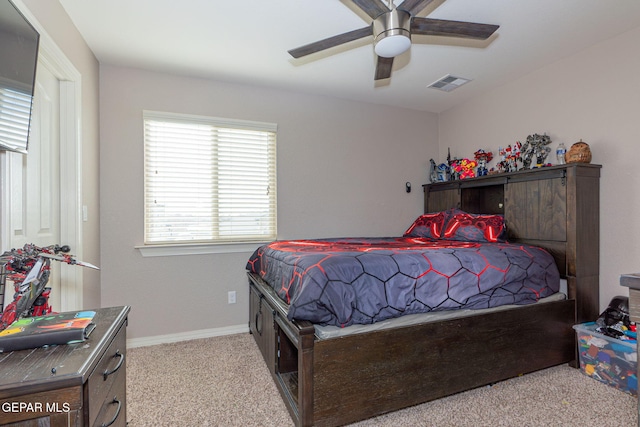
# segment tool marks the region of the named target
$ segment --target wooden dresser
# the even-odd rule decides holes
[[[126,426],[126,334],[127,318],[130,306],[97,309],[94,318],[96,328],[85,342],[81,343],[18,351],[0,354],[0,425],[25,426]]]
[[[622,274],[620,280],[620,284],[629,288],[629,310],[630,320],[640,325],[640,273],[635,273],[633,274]],[[640,400],[638,406],[638,426],[640,426]],[[637,373],[640,378],[640,364],[639,362]],[[637,347],[638,354],[640,357],[640,346]]]

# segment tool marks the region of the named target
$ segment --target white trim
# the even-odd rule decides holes
[[[9,206],[9,190],[11,187],[9,169],[9,157],[5,151],[0,151],[0,252],[9,249],[10,244],[9,233],[10,226],[9,219],[10,215]],[[0,304],[3,308],[4,301],[0,301]]]
[[[277,132],[277,124],[269,122],[263,122],[207,116],[179,113],[175,113],[163,111],[143,110],[143,119],[151,119],[171,121],[184,121],[192,123],[198,122],[219,127],[228,127],[238,129],[243,129],[270,132]]]
[[[82,189],[81,112],[81,74],[52,39],[22,0],[11,0],[40,34],[40,40],[38,61],[50,71],[60,82],[60,169],[61,173],[60,190],[60,229],[61,243],[70,246],[75,257],[82,259],[83,250],[82,239]],[[61,263],[61,281],[64,285],[61,297],[61,310],[65,311],[81,309],[83,299],[83,276],[82,269]],[[4,231],[9,230],[5,225],[9,218],[2,217],[3,244],[5,244]],[[2,184],[3,193],[7,188],[6,180]],[[4,215],[8,215],[7,211],[3,210]],[[1,163],[6,166],[6,160]]]
[[[249,327],[246,325],[237,325],[218,328],[199,330],[180,333],[139,338],[127,339],[126,348],[132,348],[150,346],[184,341],[230,335],[245,333],[249,333]]]
[[[79,81],[60,81],[60,193],[60,226],[61,244],[72,244],[72,252],[77,259],[83,260],[82,229],[82,186],[81,182],[82,170],[82,157],[80,139],[80,100],[77,93],[79,89]],[[61,310],[68,311],[81,309],[83,305],[83,272],[81,268],[64,264],[61,270]]]
[[[166,256],[189,255],[215,254],[226,253],[252,253],[259,247],[270,242],[256,242],[252,243],[206,244],[193,244],[157,245],[135,246],[135,249],[138,249],[143,257],[159,257]]]

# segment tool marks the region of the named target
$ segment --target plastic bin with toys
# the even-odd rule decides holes
[[[617,297],[612,299],[608,307],[595,322],[589,322],[573,326],[577,335],[580,367],[583,373],[597,380],[634,396],[638,396],[637,363],[637,345],[636,326],[634,322],[630,322],[628,314],[628,297]]]

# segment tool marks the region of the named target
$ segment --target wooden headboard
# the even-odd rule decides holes
[[[526,243],[545,248],[554,256],[562,277],[567,279],[568,297],[576,300],[578,322],[593,321],[599,313],[599,189],[600,165],[575,163],[492,175],[475,178],[424,185],[424,212],[436,212],[452,208],[458,208],[471,213],[498,213],[504,215],[509,241]]]

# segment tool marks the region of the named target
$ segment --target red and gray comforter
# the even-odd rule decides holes
[[[385,319],[414,313],[465,308],[478,309],[510,304],[528,304],[559,291],[559,273],[552,256],[542,248],[522,244],[466,242],[409,237],[396,238],[355,238],[283,241],[272,242],[257,249],[247,262],[247,269],[263,278],[289,306],[288,319],[307,320],[313,323],[346,326],[353,324],[368,324]]]

